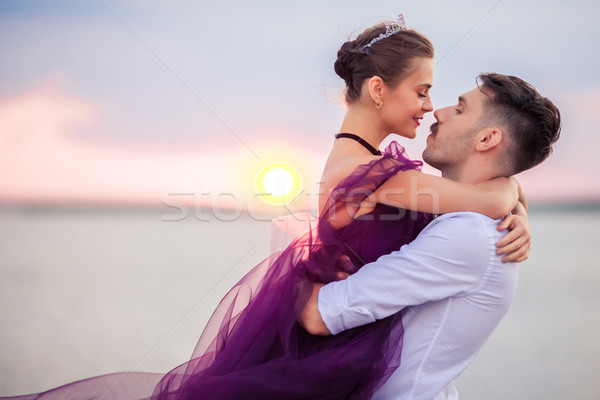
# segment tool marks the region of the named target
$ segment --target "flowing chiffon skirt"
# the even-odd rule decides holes
[[[358,167],[333,190],[320,217],[308,232],[297,237],[285,250],[273,254],[254,268],[232,288],[222,300],[207,324],[189,361],[164,374],[134,372],[105,375],[72,383],[43,393],[16,397],[11,399],[149,399],[156,400],[221,399],[369,399],[400,364],[403,333],[400,313],[332,336],[314,336],[307,333],[296,321],[311,293],[313,282],[327,283],[337,280],[340,271],[352,274],[365,264],[398,249],[415,238],[431,219],[429,215],[377,204],[373,210],[359,216],[360,204],[388,179],[399,171],[421,168],[421,162],[407,159],[403,147],[392,141],[381,158]]]

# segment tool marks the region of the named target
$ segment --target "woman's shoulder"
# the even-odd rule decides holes
[[[329,194],[334,190],[344,188],[350,189],[359,186],[363,186],[367,180],[371,185],[376,184],[380,184],[388,178],[396,174],[401,171],[412,170],[420,170],[423,162],[416,160],[411,160],[403,147],[394,141],[389,144],[384,151],[381,156],[366,155],[354,156],[347,156],[336,159],[329,159],[322,176],[321,183],[321,194],[328,198]],[[379,181],[376,183],[373,180]]]
[[[354,156],[348,156],[328,161],[322,177],[322,183],[332,189],[346,178],[355,175],[363,175],[368,174],[370,170],[392,169],[396,171],[413,169],[420,170],[423,164],[420,160],[413,160],[409,158],[404,147],[393,140],[385,149],[381,156],[366,155]]]
[[[344,178],[352,174],[359,166],[368,164],[376,161],[382,158],[377,156],[364,156],[352,156],[343,158],[335,161],[336,162],[324,170],[323,176],[324,180],[326,178],[331,181],[340,181]]]
[[[368,164],[375,161],[381,157],[369,155],[361,156],[349,156],[334,160],[329,160],[324,170],[321,181],[322,187],[332,189],[336,187],[343,179],[351,175],[359,166]]]

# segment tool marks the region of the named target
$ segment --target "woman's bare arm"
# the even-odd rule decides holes
[[[475,185],[462,183],[413,170],[399,172],[390,178],[375,191],[373,198],[374,202],[412,210],[430,213],[442,213],[462,211],[472,211],[481,213],[495,219],[501,218],[507,214],[514,208],[518,198],[518,184],[511,178],[497,178],[481,184]]]
[[[499,178],[476,185],[462,183],[414,170],[400,171],[386,181],[365,201],[360,214],[366,213],[373,208],[375,203],[381,203],[400,208],[435,214],[462,211],[472,211],[481,213],[495,219],[501,218],[508,214],[515,206],[518,198],[522,193],[516,180],[509,178]],[[335,170],[331,170],[323,175],[324,188],[326,195],[344,178],[352,173],[358,165],[366,164],[379,158],[374,156],[362,156],[358,157],[349,157],[338,163]]]

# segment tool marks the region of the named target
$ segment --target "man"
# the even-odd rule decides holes
[[[317,285],[299,320],[310,333],[324,335],[333,334],[386,317],[403,310],[402,319],[405,331],[403,340],[401,365],[374,395],[373,399],[454,399],[458,397],[453,382],[473,359],[509,308],[515,292],[518,271],[515,263],[503,264],[494,244],[505,234],[497,229],[497,221],[473,212],[446,213],[429,224],[414,241],[399,250],[361,268],[358,272],[344,280],[324,285]],[[501,176],[510,176],[535,166],[547,158],[560,135],[560,113],[551,101],[539,95],[532,86],[515,77],[497,74],[481,74],[478,78],[478,86],[459,97],[457,105],[438,110],[434,114],[437,122],[432,125],[423,157],[426,162],[441,170],[443,176],[459,182],[476,184]]]

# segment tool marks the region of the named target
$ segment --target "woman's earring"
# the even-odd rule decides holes
[[[377,101],[375,105],[377,109],[380,109],[382,107],[383,103],[384,102],[381,102]]]

